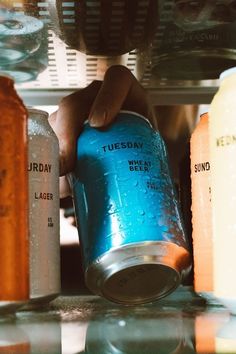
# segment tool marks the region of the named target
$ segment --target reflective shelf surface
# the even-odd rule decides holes
[[[167,297],[157,302],[140,306],[126,307],[111,303],[99,297],[91,295],[71,296],[62,296],[53,301],[48,307],[35,309],[34,311],[19,311],[15,316],[1,317],[0,326],[0,353],[34,353],[77,354],[81,353],[98,354],[181,354],[202,353],[206,354],[221,353],[236,353],[236,317],[231,316],[227,310],[213,298],[205,299],[195,294],[190,287],[181,287]]]

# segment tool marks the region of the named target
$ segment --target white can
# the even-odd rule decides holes
[[[211,189],[213,224],[213,292],[216,297],[231,310],[232,313],[236,313],[236,284],[235,280],[236,266],[236,259],[235,255],[236,243],[236,119],[235,115],[236,109],[236,68],[231,68],[221,74],[220,81],[220,87],[210,106],[209,115],[210,150],[211,162]]]
[[[29,208],[30,252],[30,300],[32,304],[40,304],[49,302],[57,296],[60,292],[60,253],[59,208],[59,145],[58,140],[48,121],[48,113],[43,111],[29,108],[28,133],[28,144],[29,148],[28,153],[29,191]]]

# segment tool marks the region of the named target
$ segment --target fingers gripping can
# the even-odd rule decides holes
[[[59,142],[48,121],[48,113],[37,109],[28,108],[29,117],[28,122],[28,162],[29,184],[29,226],[30,230],[29,234],[30,238],[30,305],[44,303],[49,301],[56,297],[60,292],[60,262],[59,217]]]
[[[90,127],[87,122],[78,140],[76,166],[71,178],[78,229],[83,255],[86,285],[95,293],[112,301],[129,305],[143,303],[155,300],[164,296],[172,291],[180,284],[182,276],[190,268],[190,257],[187,246],[178,205],[169,171],[165,146],[160,134],[153,129],[145,118],[133,112],[122,111],[118,115],[114,123],[105,129],[97,129]]]

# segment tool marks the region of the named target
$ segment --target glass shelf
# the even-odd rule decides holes
[[[19,311],[14,318],[1,318],[0,327],[0,352],[21,353],[37,353],[73,354],[77,353],[98,354],[123,354],[186,354],[197,353],[211,354],[236,353],[236,318],[230,315],[227,310],[213,299],[205,299],[198,296],[188,287],[181,287],[167,297],[157,302],[140,306],[127,307],[111,303],[99,297],[91,295],[62,296],[52,302],[48,308],[40,308],[34,311]]]

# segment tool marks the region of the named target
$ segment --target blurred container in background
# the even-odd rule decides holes
[[[161,33],[152,51],[151,67],[152,75],[151,81],[155,84],[159,79],[176,80],[209,80],[218,79],[220,73],[224,70],[236,64],[236,39],[235,35],[236,25],[235,21],[236,19],[235,2],[231,1],[197,1],[175,0],[168,10],[164,7],[165,1],[162,8],[169,14],[165,18],[160,12],[160,18],[163,18],[162,29]]]
[[[117,1],[95,0],[91,1],[81,0],[74,2],[68,2],[60,0],[50,0],[49,5],[50,17],[52,22],[54,31],[69,47],[90,55],[107,56],[112,56],[121,55],[133,50],[149,46],[154,37],[158,22],[159,15],[158,8],[158,4],[156,0],[141,0],[135,1],[125,0]]]
[[[12,77],[16,84],[26,82],[33,81],[37,79],[38,75],[46,69],[48,65],[48,43],[47,32],[47,28],[44,24],[44,28],[42,32],[42,36],[41,41],[38,48],[35,52],[30,54],[25,58],[21,61],[13,64],[11,63],[3,65],[0,64],[0,71]]]
[[[28,16],[19,12],[12,11],[6,8],[0,7],[0,70],[6,65],[10,65],[21,62],[36,51],[37,51],[40,46],[42,38],[42,33],[44,26],[43,22],[36,18],[32,16]]]

